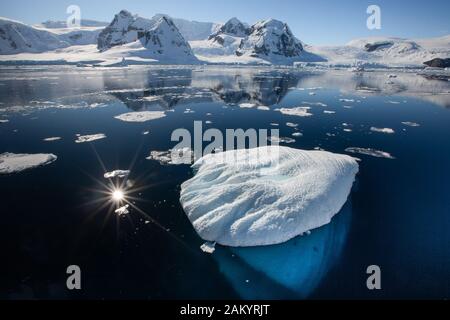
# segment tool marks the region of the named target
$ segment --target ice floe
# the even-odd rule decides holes
[[[420,124],[413,122],[402,122],[403,125],[411,127],[420,127]]]
[[[326,114],[334,114],[337,112],[334,111],[326,110],[325,109],[323,113]]]
[[[124,178],[128,176],[130,173],[130,171],[128,170],[114,170],[116,171],[107,172],[104,174],[104,178],[109,179],[116,178],[116,177],[120,178]]]
[[[306,151],[284,147],[269,146],[252,149],[233,150],[218,154],[210,154],[200,159],[193,165],[196,175],[190,180],[182,184],[180,201],[187,215],[197,232],[204,240],[228,246],[241,247],[271,245],[285,242],[306,232],[328,224],[341,209],[346,202],[358,170],[358,164],[353,157],[320,151]]]
[[[106,137],[106,135],[101,133],[97,134],[87,135],[82,135],[76,134],[77,138],[74,142],[79,144],[82,143],[90,142],[98,140],[105,139]]]
[[[369,129],[373,132],[389,134],[394,134],[395,132],[396,131],[390,128],[382,128],[372,127]]]
[[[286,123],[286,126],[293,128],[297,128],[299,125],[297,123],[293,123],[290,122]]]
[[[193,151],[189,148],[182,148],[184,149],[179,149],[164,151],[151,151],[150,156],[145,159],[149,160],[158,161],[162,165],[175,165],[192,164],[193,160]]]
[[[370,148],[369,148],[350,147],[352,148],[348,148],[344,151],[351,153],[366,155],[381,158],[392,159],[396,159],[390,153]]]
[[[116,210],[115,211],[116,214],[120,216],[122,216],[126,215],[130,213],[129,209],[129,205],[128,204],[124,206],[119,208]]]
[[[213,254],[214,253],[216,249],[215,250],[216,243],[214,242],[207,242],[200,246],[202,251],[209,254]]]
[[[242,103],[238,106],[241,108],[247,109],[249,108],[253,108],[257,107],[257,105],[252,103]]]
[[[296,132],[292,134],[292,136],[297,137],[301,137],[304,135],[300,132]]]
[[[51,137],[43,139],[43,141],[47,142],[51,142],[58,141],[62,139],[61,137]]]
[[[297,107],[293,108],[284,108],[276,109],[276,111],[278,111],[282,113],[283,114],[292,116],[307,117],[313,116],[313,114],[309,112],[310,108],[308,107]]]
[[[126,122],[145,122],[154,120],[166,117],[166,116],[165,112],[161,111],[144,111],[140,112],[135,112],[127,113],[114,117],[117,119]]]
[[[0,119],[0,124],[3,123],[7,123],[10,121],[6,119]]]
[[[41,166],[47,165],[57,160],[57,156],[53,154],[20,154],[8,153],[0,154],[0,174],[8,174],[15,173],[23,171]]]
[[[263,111],[270,111],[270,108],[266,106],[258,106],[257,109]]]
[[[279,143],[291,144],[296,142],[296,140],[292,138],[286,137],[282,137],[272,136],[268,138],[268,141],[272,143],[273,144],[281,144]]]

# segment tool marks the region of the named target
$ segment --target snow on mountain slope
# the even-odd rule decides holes
[[[391,37],[378,37],[359,39],[354,40],[343,46],[312,46],[307,49],[326,58],[329,64],[347,66],[366,64],[378,65],[384,67],[419,66],[423,66],[423,62],[436,58],[446,58],[450,57],[450,35],[445,37],[430,39],[413,40]]]
[[[151,19],[158,19],[164,16],[170,18],[174,23],[186,41],[190,41],[203,40],[207,39],[212,33],[216,32],[221,25],[216,23],[191,21],[183,19],[177,18],[173,18],[167,15],[163,14],[157,14]]]
[[[25,52],[33,52],[35,53],[53,50],[66,47],[70,45],[69,43],[60,39],[57,35],[44,30],[40,30],[26,25],[20,22],[4,18],[0,18],[0,53],[1,55]]]
[[[236,18],[232,18],[215,32],[210,35],[207,40],[199,41],[191,41],[190,43],[193,50],[196,55],[208,57],[214,57],[221,56],[223,57],[230,56],[236,57],[236,52],[240,45],[242,40],[249,34],[249,28],[243,23]]]
[[[210,63],[258,64],[271,64],[290,65],[296,61],[315,62],[321,62],[325,60],[319,56],[310,53],[304,50],[302,44],[292,33],[287,24],[273,19],[266,20],[259,22],[249,28],[234,17],[228,22],[207,40],[191,42],[191,46],[200,60]]]
[[[280,21],[272,19],[268,19],[257,23],[250,28],[249,35],[241,44],[237,52],[238,56],[247,55],[261,57],[281,57],[292,58],[299,57],[303,51],[303,47],[301,43],[292,33],[288,25]]]
[[[153,20],[142,18],[136,15],[132,15],[129,11],[123,10],[115,16],[113,20],[98,36],[98,49],[101,51],[105,51],[115,46],[118,46],[133,42],[138,40],[139,36],[138,37],[139,32],[144,32],[152,27],[154,23]]]
[[[156,59],[160,61],[170,61],[176,63],[194,63],[198,62],[188,42],[186,41],[170,18],[163,16],[156,22],[150,30],[139,33],[139,39],[143,46],[149,51],[148,54]]]
[[[104,28],[84,28],[82,29],[74,29],[76,30],[69,29],[65,29],[66,32],[63,31],[64,29],[60,31],[59,38],[63,41],[70,43],[70,45],[85,45],[96,44],[98,41],[98,37],[101,32]]]

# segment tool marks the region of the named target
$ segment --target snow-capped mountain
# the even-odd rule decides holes
[[[254,57],[270,57],[275,56],[279,57],[294,58],[298,57],[302,54],[303,48],[301,43],[292,33],[287,24],[277,20],[271,19],[259,22],[252,26],[249,31],[249,35],[241,44],[237,51],[237,56],[248,55]]]
[[[191,46],[200,59],[208,62],[215,63],[262,64],[291,64],[296,61],[320,62],[325,60],[320,57],[305,51],[301,42],[293,34],[287,24],[277,20],[272,19],[261,21],[250,27],[248,27],[237,19],[233,18],[225,24],[215,33],[210,36],[208,40],[191,42]]]
[[[406,39],[391,37],[378,37],[358,39],[354,40],[343,46],[323,46],[311,47],[307,48],[314,53],[326,58],[329,64],[346,66],[357,65],[370,65],[383,67],[396,66],[422,66],[424,62],[437,58],[441,58],[445,59],[450,57],[450,36],[430,39]]]
[[[220,26],[217,31],[209,35],[208,40],[196,41],[192,41],[190,42],[195,54],[202,56],[234,56],[242,41],[248,34],[249,28],[243,23],[236,18],[232,18],[226,23]]]
[[[7,54],[13,54],[25,52],[36,53],[48,51],[66,47],[71,44],[59,38],[59,36],[44,30],[37,29],[16,21],[4,18],[0,18],[0,54],[4,55]]]
[[[176,62],[177,61],[184,63],[193,62],[198,62],[189,44],[180,33],[174,22],[167,17],[163,16],[148,30],[138,33],[139,40],[145,48],[149,51],[148,54],[159,60],[172,61]]]
[[[246,37],[249,33],[250,30],[247,25],[241,22],[241,21],[234,17],[235,18],[232,18],[218,29],[217,32],[212,34],[209,38],[210,39],[214,39],[222,35],[228,35],[238,37]],[[216,40],[219,41],[220,43],[220,40]]]
[[[203,22],[191,21],[183,19],[177,18],[173,18],[167,15],[163,14],[156,14],[151,20],[157,20],[163,16],[167,17],[172,20],[179,31],[185,39],[187,41],[204,40],[208,38],[211,34],[216,32],[221,25],[217,23],[207,22]]]
[[[133,42],[138,40],[138,33],[141,33],[151,29],[154,21],[136,16],[125,10],[123,10],[115,16],[113,20],[98,36],[98,49],[101,51],[105,51],[115,46],[118,46]]]

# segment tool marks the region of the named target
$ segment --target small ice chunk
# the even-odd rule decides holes
[[[280,112],[283,114],[292,116],[307,117],[313,116],[314,115],[309,112],[310,108],[308,107],[298,107],[294,108],[284,108],[278,109],[276,110]]]
[[[10,121],[7,119],[0,119],[0,123],[7,123]]]
[[[396,132],[393,129],[389,128],[382,128],[372,127],[369,129],[373,132],[389,134],[393,134]]]
[[[282,137],[272,136],[268,138],[269,139],[267,140],[273,144],[278,144],[282,143],[291,144],[296,142],[296,140],[292,138],[286,137]]]
[[[413,122],[402,122],[403,125],[411,127],[420,127],[420,124]]]
[[[353,99],[347,99],[343,98],[338,100],[341,102],[347,102],[348,103],[355,102],[355,100]]]
[[[106,137],[106,135],[105,134],[101,134],[83,135],[79,135],[78,133],[75,143],[83,143],[90,142],[98,140],[105,139]]]
[[[0,154],[0,174],[8,174],[15,173],[23,171],[41,166],[47,165],[57,160],[57,156],[53,154],[20,154],[8,153]]]
[[[336,112],[335,111],[325,110],[324,109],[324,114],[335,114]]]
[[[147,131],[142,132],[142,135],[146,135],[150,134],[150,131],[147,130]]]
[[[157,161],[162,165],[175,165],[192,164],[193,160],[193,151],[189,148],[182,148],[184,149],[179,149],[164,151],[151,151],[150,156],[145,159]]]
[[[351,153],[366,155],[381,158],[392,159],[396,159],[391,154],[387,152],[369,148],[365,148],[351,147],[352,148],[348,148],[344,151]]]
[[[400,102],[396,101],[389,100],[388,102],[387,100],[387,103],[392,104],[400,104]]]
[[[266,106],[258,106],[257,109],[263,111],[270,111],[270,108]]]
[[[299,125],[297,123],[293,123],[290,122],[286,123],[287,126],[293,128],[297,128]]]
[[[242,103],[238,106],[241,108],[246,108],[244,109],[253,108],[257,107],[257,105],[252,103]]]
[[[268,146],[258,148],[227,151],[223,153],[207,155],[197,161],[193,166],[196,176],[181,185],[180,202],[193,226],[202,239],[227,246],[245,247],[271,245],[283,243],[306,232],[330,223],[331,219],[338,213],[346,202],[358,170],[358,164],[355,159],[349,156],[319,151],[308,151],[276,146]]]
[[[58,141],[62,139],[61,137],[51,137],[43,139],[43,141],[47,142],[51,142]]]
[[[214,253],[216,249],[215,250],[216,243],[214,242],[206,242],[200,247],[202,251],[209,254],[213,254]]]
[[[154,120],[166,117],[166,116],[165,112],[161,111],[143,111],[141,112],[136,112],[126,113],[115,117],[115,119],[117,119],[126,122],[145,122]]]
[[[124,178],[128,176],[130,173],[130,171],[128,170],[116,170],[114,171],[105,173],[104,176],[104,178],[109,179],[116,178],[116,177],[120,178]]]
[[[300,132],[296,132],[292,134],[292,136],[297,137],[301,137],[304,135]]]
[[[119,208],[116,210],[115,211],[116,214],[120,216],[123,216],[129,214],[130,210],[129,212],[129,206],[128,204],[124,206]]]

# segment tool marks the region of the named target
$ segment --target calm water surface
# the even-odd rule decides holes
[[[290,69],[199,67],[109,69],[105,70],[57,67],[0,69],[0,119],[10,120],[0,124],[0,153],[54,153],[59,159],[53,164],[17,174],[0,176],[0,240],[2,251],[0,298],[177,299],[243,299],[394,298],[450,298],[450,86],[448,82],[425,79],[413,73],[398,73],[396,78],[389,78],[390,72],[351,73],[346,71],[303,72]],[[391,153],[395,160],[360,155],[360,172],[347,204],[329,225],[279,246],[255,248],[218,248],[213,255],[204,254],[199,247],[203,242],[196,234],[179,204],[179,185],[194,175],[189,166],[166,166],[146,159],[151,151],[165,151],[176,145],[170,139],[173,129],[184,128],[193,131],[194,121],[203,121],[204,128],[233,129],[280,129],[281,136],[291,138],[296,129],[286,126],[287,122],[297,123],[303,136],[287,146],[309,150],[317,148],[344,154],[347,147],[373,148]],[[105,190],[104,171],[131,168],[132,200],[138,209],[122,219],[113,214],[101,199]],[[113,118],[123,113],[142,110],[168,111],[165,118],[143,123],[126,123]],[[76,293],[66,291],[66,267],[74,263],[82,268],[83,290]],[[376,264],[382,268],[382,291],[372,292],[366,289],[366,267]],[[286,116],[274,109],[309,105],[312,117]],[[75,144],[76,134],[106,133],[106,139],[84,144]],[[270,107],[270,111],[240,108],[239,104],[248,102]],[[395,135],[372,132],[371,127],[395,129]],[[45,137],[62,137],[60,141],[44,142]],[[402,122],[416,122],[420,127],[405,126]]]

